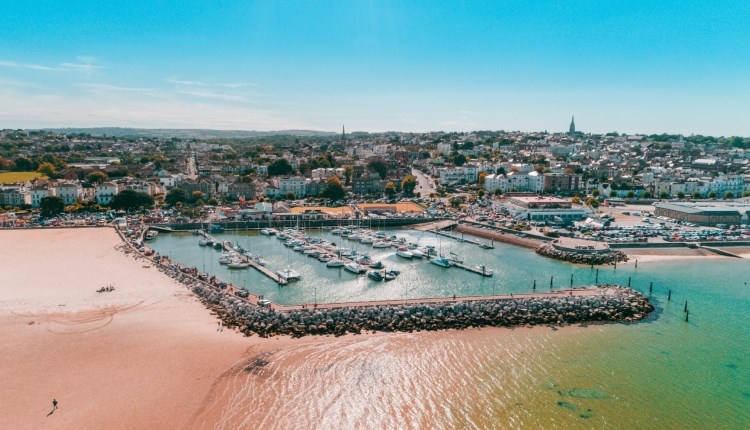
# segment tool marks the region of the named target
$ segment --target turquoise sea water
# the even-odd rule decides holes
[[[479,343],[459,335],[450,338],[449,350],[463,351],[459,357],[433,354],[421,364],[416,353],[402,367],[415,368],[410,378],[423,378],[424,386],[440,383],[427,380],[433,371],[463,372],[473,385],[457,399],[455,386],[434,394],[445,400],[446,421],[437,421],[437,427],[514,428],[696,428],[750,428],[750,263],[746,259],[725,259],[675,261],[599,268],[599,282],[626,283],[648,295],[649,284],[653,282],[652,300],[658,309],[649,320],[638,324],[594,326],[571,332],[530,335],[519,356],[507,357],[496,354],[505,338],[489,334]],[[396,231],[397,235],[455,252],[471,264],[484,264],[495,271],[495,278],[486,278],[454,268],[444,269],[423,261],[403,261],[391,250],[379,251],[362,244],[372,257],[403,273],[392,283],[379,283],[336,269],[327,269],[323,263],[288,250],[277,239],[244,232],[222,235],[223,239],[235,241],[254,253],[261,252],[271,268],[280,269],[289,264],[304,276],[300,282],[281,288],[252,269],[235,273],[217,264],[218,252],[197,246],[197,237],[187,234],[162,234],[151,245],[155,250],[178,261],[216,274],[221,278],[282,303],[317,302],[466,295],[532,291],[533,280],[537,279],[537,291],[548,291],[551,275],[556,289],[569,286],[571,274],[575,285],[593,284],[597,271],[540,257],[528,250],[497,243],[492,251],[414,231]],[[353,246],[339,237],[316,231],[318,235]],[[690,321],[685,323],[684,302],[688,302]],[[667,300],[667,291],[672,289],[672,301]]]

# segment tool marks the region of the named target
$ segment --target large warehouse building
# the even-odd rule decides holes
[[[716,226],[717,224],[736,225],[748,223],[748,210],[750,210],[750,204],[745,203],[725,202],[660,202],[654,203],[656,216],[664,216],[678,220],[689,222],[705,226]]]

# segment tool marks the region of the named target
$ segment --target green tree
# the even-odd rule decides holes
[[[597,199],[593,197],[588,197],[585,202],[586,205],[591,207],[593,208],[597,208],[599,205],[599,203]]]
[[[617,192],[615,190],[611,190],[609,194],[610,197],[615,197],[617,196]]]
[[[715,199],[717,197],[717,193],[715,191],[711,191],[710,193],[709,191],[708,198],[713,199]]]
[[[26,158],[20,157],[21,158],[17,158],[14,162],[16,171],[33,171],[35,170],[34,165],[34,163],[30,160]]]
[[[412,175],[406,175],[401,183],[401,187],[405,194],[411,196],[414,192],[415,187],[416,189],[417,182],[416,177]]]
[[[574,195],[571,200],[572,203],[575,204],[581,204],[581,200],[579,196],[578,195]]]
[[[665,191],[662,191],[659,195],[659,196],[661,199],[665,199],[669,198],[669,193]]]
[[[653,197],[653,195],[650,191],[646,191],[643,193],[643,197],[647,199],[648,199]]]
[[[724,198],[727,199],[733,199],[734,197],[733,193],[731,191],[727,191],[726,193],[725,191]]]
[[[635,192],[632,190],[631,190],[627,192],[627,198],[631,198],[629,199],[635,198]]]
[[[202,191],[196,190],[195,192],[194,190],[191,196],[191,200],[194,202],[196,202],[203,199],[204,195]]]
[[[183,204],[188,201],[188,196],[187,192],[183,189],[179,188],[175,188],[170,190],[165,197],[165,202],[170,206],[176,206],[178,203]]]
[[[110,203],[110,207],[114,209],[127,211],[143,207],[148,208],[152,207],[154,203],[153,197],[145,193],[138,192],[133,190],[124,190],[115,195]]]
[[[65,204],[61,197],[54,196],[50,196],[44,197],[40,200],[40,213],[42,217],[47,217],[54,216],[62,212],[65,208]]]
[[[379,158],[374,158],[369,161],[367,165],[370,170],[376,171],[379,175],[381,179],[385,179],[387,175],[387,164],[383,159]]]
[[[693,199],[700,199],[702,196],[700,192],[696,191],[692,194]]]
[[[458,154],[454,157],[453,158],[453,163],[457,166],[463,166],[466,162],[467,161],[466,158],[463,154]]]
[[[326,187],[322,193],[324,197],[333,201],[339,200],[343,198],[346,194],[340,180],[337,176],[331,176],[327,181]]]
[[[390,198],[396,195],[397,191],[393,182],[389,181],[388,181],[384,189],[385,194]]]
[[[345,180],[345,184],[348,186],[351,184],[352,170],[351,166],[346,166],[344,169]]]
[[[100,184],[108,180],[108,177],[106,173],[100,171],[96,171],[91,173],[87,176],[87,180],[89,183],[96,184]]]
[[[600,193],[598,189],[594,189],[591,194],[593,197],[597,197],[601,194]]]
[[[680,199],[684,199],[685,197],[685,193],[681,191],[677,193],[677,198]]]
[[[287,175],[293,172],[293,169],[291,165],[287,160],[282,158],[283,159],[278,159],[271,164],[268,168],[268,172],[269,176],[274,176]]]
[[[50,178],[54,178],[56,176],[57,172],[55,167],[52,163],[48,162],[43,162],[45,163],[40,164],[37,170],[40,173]]]

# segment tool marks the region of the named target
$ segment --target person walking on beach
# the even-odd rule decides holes
[[[52,407],[53,411],[57,409],[58,409],[58,404],[57,400],[53,398],[52,403]]]
[[[218,321],[217,324],[217,332],[223,331],[223,326],[222,321]]]

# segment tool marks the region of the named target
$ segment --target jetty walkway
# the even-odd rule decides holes
[[[201,229],[197,230],[197,232],[208,240],[214,243],[219,243],[225,251],[231,252],[235,254],[251,267],[275,282],[280,285],[287,285],[288,281],[270,269],[260,264],[254,260],[242,254],[237,250],[234,247],[229,241],[220,241],[208,233]]]

